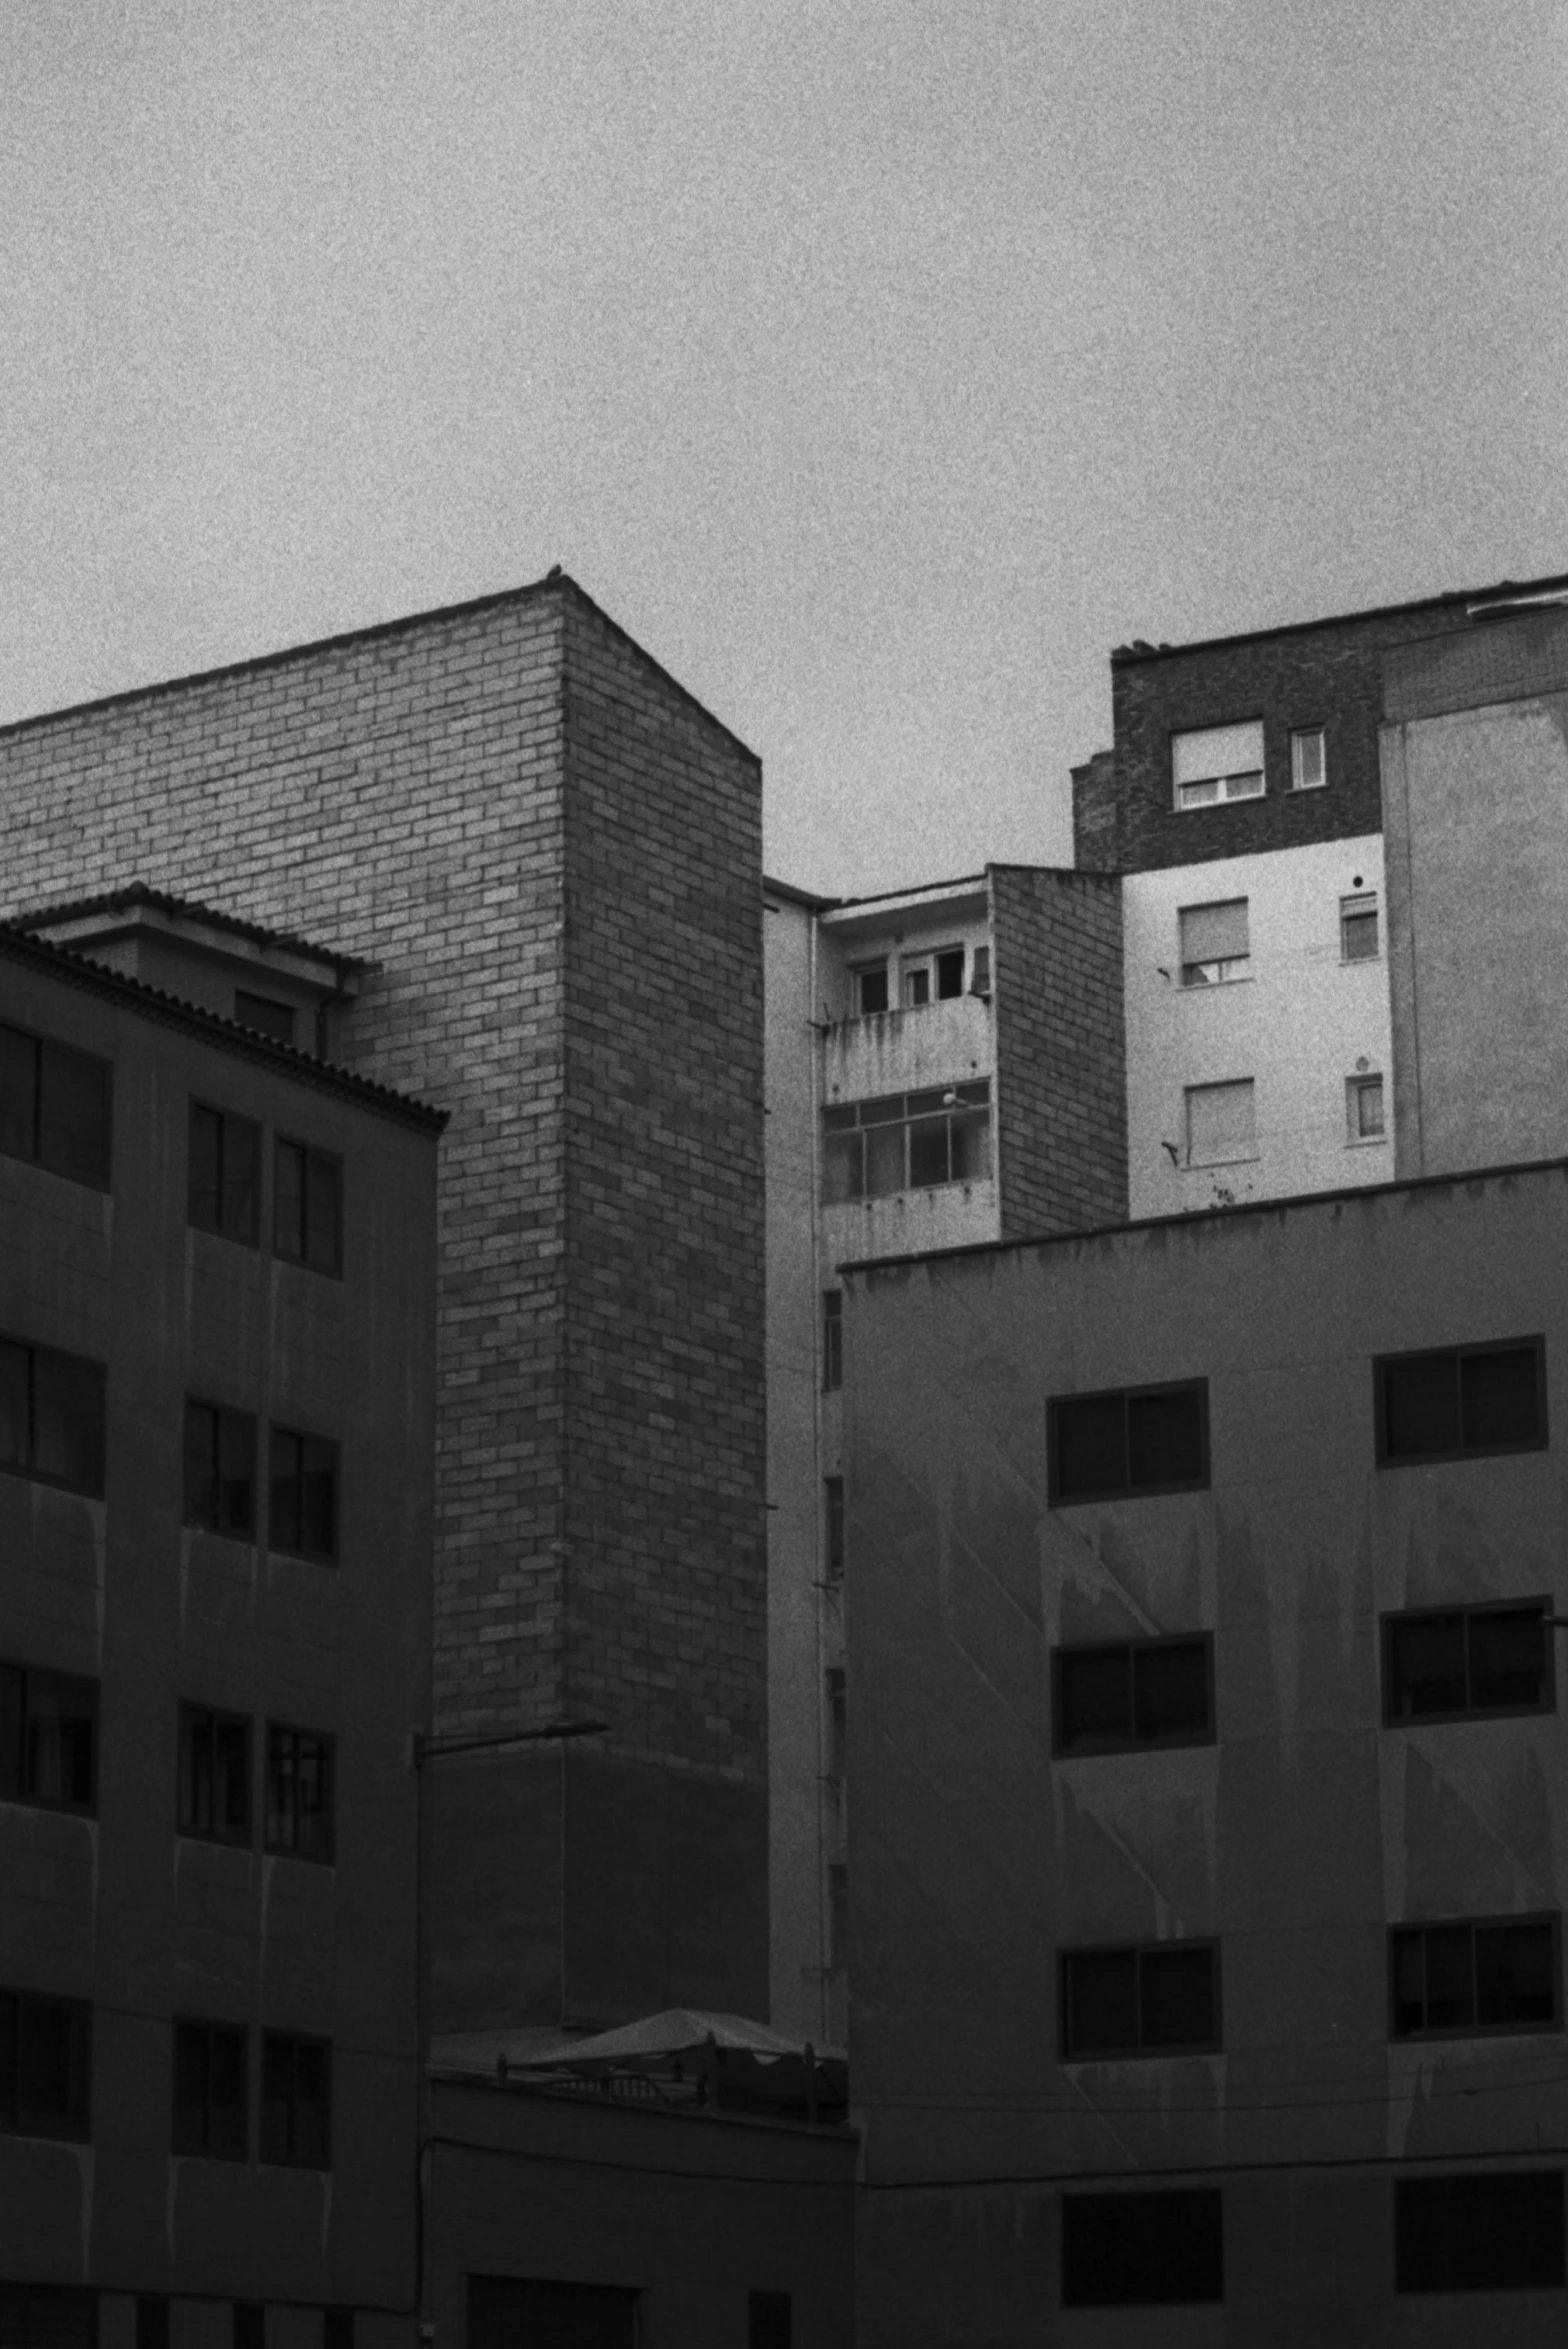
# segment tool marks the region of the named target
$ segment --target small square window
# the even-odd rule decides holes
[[[221,1842],[248,1845],[250,1841],[250,1724],[247,1718],[188,1704],[179,1709],[178,1832]]]
[[[173,2036],[174,2059],[172,2149],[175,2153],[243,2160],[247,2152],[246,2035],[242,2029],[203,2022],[176,2021]]]
[[[1297,791],[1324,787],[1326,783],[1325,733],[1321,728],[1294,730],[1291,735],[1291,788]]]
[[[886,960],[877,961],[852,968],[851,976],[855,1013],[863,1017],[885,1012],[889,1009],[889,976]]]
[[[1369,1074],[1349,1078],[1346,1083],[1347,1138],[1351,1144],[1386,1140],[1384,1081],[1382,1074]]]
[[[249,1246],[256,1244],[259,1229],[260,1127],[256,1122],[193,1101],[190,1114],[188,1176],[188,1222],[192,1226]]]
[[[1249,900],[1243,898],[1182,908],[1179,913],[1179,955],[1183,988],[1204,987],[1250,976]]]
[[[1379,902],[1375,893],[1340,898],[1340,928],[1342,961],[1355,962],[1377,959],[1380,953],[1379,932]]]
[[[1185,1088],[1186,1166],[1196,1168],[1246,1162],[1257,1158],[1254,1080],[1246,1079]]]

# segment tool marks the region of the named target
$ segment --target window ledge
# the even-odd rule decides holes
[[[1256,974],[1249,971],[1225,978],[1209,981],[1180,981],[1176,990],[1184,995],[1201,995],[1212,994],[1220,989],[1256,983]]]
[[[1389,1137],[1385,1134],[1373,1136],[1347,1136],[1345,1147],[1353,1149],[1358,1149],[1388,1146]]]
[[[1208,1174],[1220,1169],[1235,1166],[1262,1163],[1262,1152],[1255,1151],[1251,1153],[1223,1159],[1189,1163],[1178,1171],[1196,1175]]]

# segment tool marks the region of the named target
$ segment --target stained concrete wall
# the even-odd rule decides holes
[[[1411,1175],[1536,1158],[1568,1150],[1568,614],[1551,612],[1480,627],[1464,638],[1414,646],[1389,664],[1381,745],[1390,918],[1398,1172]]]
[[[95,1500],[0,1470],[0,1659],[100,1682],[96,1815],[0,1801],[0,1987],[83,1999],[93,2005],[91,2142],[80,2145],[0,2133],[0,2276],[174,2295],[243,2298],[308,2311],[301,2349],[313,2349],[321,2303],[380,2311],[412,2341],[418,2076],[416,1804],[409,1735],[428,1721],[433,1457],[436,1139],[429,1121],[406,1124],[357,1089],[310,1081],[288,1054],[212,1035],[28,948],[0,950],[0,1018],[113,1063],[113,1179],[106,1193],[0,1155],[0,1324],[9,1338],[59,1347],[108,1366],[105,1497]],[[182,1525],[184,1402],[192,1393],[255,1415],[262,1477],[269,1418],[332,1436],[340,1445],[339,1559],[328,1565]],[[263,1124],[265,1157],[276,1129],[342,1156],[345,1254],[341,1280],[278,1259],[267,1244],[249,1247],[186,1226],[186,1148],[192,1095]],[[172,2153],[173,2017],[230,2023],[249,2034],[250,2158],[233,2162]],[[269,2027],[331,2040],[333,2158],[328,2172],[257,2163],[258,2032]],[[252,1836],[240,1846],[177,1834],[178,1707],[185,1700],[250,1719]],[[270,1854],[261,1847],[266,1720],[325,1731],[335,1739],[336,1835],[333,1865]]]
[[[1482,2319],[1518,2341],[1546,2340],[1568,2317],[1562,2293],[1394,2302],[1390,2181],[1427,2163],[1533,2162],[1562,2147],[1563,2032],[1390,2044],[1386,1935],[1399,1922],[1561,1909],[1568,1862],[1568,1742],[1561,1713],[1395,1729],[1380,1720],[1379,1614],[1392,1608],[1559,1593],[1568,1505],[1557,1449],[1388,1471],[1374,1465],[1373,1354],[1542,1332],[1555,1427],[1568,1348],[1568,1169],[1185,1218],[1112,1234],[859,1270],[849,1276],[850,1641],[855,2095],[867,2128],[859,2295],[865,2344],[1036,2342],[1473,2341]],[[1219,2310],[1063,2313],[1055,2245],[1061,2189],[1074,2182],[1217,2180],[1225,2193],[1227,2299]],[[1056,1951],[1074,1945],[1212,1935],[1221,1942],[1222,2053],[1067,2065],[1057,2051]],[[1214,1634],[1218,1741],[1189,1749],[1052,1760],[1049,1655],[1057,1644],[1189,1630]],[[1213,1482],[1207,1491],[1052,1510],[1048,1505],[1044,1402],[1052,1394],[1201,1376],[1208,1380]]]

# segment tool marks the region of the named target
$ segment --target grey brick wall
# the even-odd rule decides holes
[[[988,869],[995,962],[996,1074],[1001,1237],[1011,1239],[1125,1220],[1128,1210],[1121,895],[1117,877],[1063,869],[995,866]]]

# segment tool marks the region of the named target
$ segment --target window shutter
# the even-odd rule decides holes
[[[1254,1085],[1251,1079],[1232,1083],[1192,1088],[1187,1093],[1189,1163],[1196,1165],[1222,1163],[1251,1155],[1255,1147]]]
[[[1181,963],[1188,965],[1249,957],[1248,899],[1235,900],[1183,908],[1180,914]]]
[[[1190,731],[1172,736],[1173,778],[1177,786],[1210,779],[1258,771],[1263,768],[1263,728],[1260,720],[1236,725]]]

